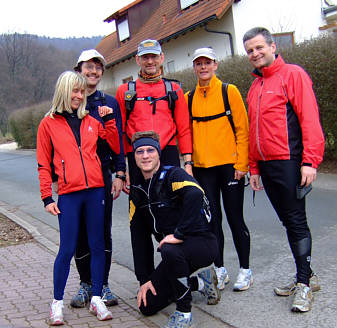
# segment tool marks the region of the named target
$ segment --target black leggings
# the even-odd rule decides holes
[[[210,203],[212,218],[211,222],[212,232],[217,236],[219,250],[219,254],[214,263],[218,268],[224,265],[223,259],[224,249],[224,235],[222,225],[222,215],[220,199],[220,194],[222,194],[223,204],[229,226],[231,230],[235,247],[238,255],[240,267],[247,269],[249,268],[250,242],[250,236],[249,231],[244,221],[243,212],[244,190],[244,178],[238,181],[234,179],[234,170],[233,163],[209,168],[202,168],[194,167],[193,172],[194,176],[204,190],[207,197]]]
[[[149,290],[146,294],[147,304],[146,308],[142,303],[139,310],[145,315],[153,315],[173,302],[176,302],[177,310],[183,312],[190,312],[192,299],[191,292],[198,290],[198,282],[196,277],[190,277],[191,274],[201,268],[211,265],[217,255],[217,241],[213,234],[208,232],[198,236],[189,236],[180,244],[162,244],[161,253],[162,260],[158,266],[151,275],[150,279],[156,291],[156,296]]]
[[[259,162],[260,173],[265,191],[280,220],[286,229],[288,239],[296,265],[297,271],[297,282],[308,284],[311,273],[310,263],[311,261],[311,248],[312,240],[310,231],[307,222],[305,207],[305,198],[298,200],[296,196],[296,186],[301,182],[300,163],[294,160],[277,160],[273,161]]]
[[[110,170],[106,169],[107,170],[103,170],[103,177],[105,185],[104,189],[105,193],[105,203],[104,222],[105,260],[105,264],[103,284],[108,284],[108,281],[111,264],[112,252],[112,241],[111,234],[112,218],[112,214],[113,196],[111,195],[112,181],[112,176]],[[77,245],[75,256],[75,260],[76,266],[80,276],[80,281],[86,283],[91,284],[91,278],[90,263],[91,259],[89,247],[88,242],[86,226],[84,223],[84,219],[82,216],[81,220]]]

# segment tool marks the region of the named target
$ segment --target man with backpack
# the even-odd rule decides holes
[[[105,248],[105,270],[102,293],[102,299],[107,306],[118,305],[118,298],[111,292],[108,281],[111,264],[112,250],[111,228],[112,222],[112,206],[113,200],[119,196],[124,184],[126,166],[124,156],[122,140],[122,120],[118,103],[114,97],[104,94],[102,91],[96,90],[104,72],[105,60],[103,56],[94,49],[82,51],[79,57],[74,70],[86,78],[88,94],[86,110],[88,110],[90,115],[97,119],[104,125],[104,123],[98,113],[99,108],[106,106],[113,109],[113,114],[116,121],[116,125],[119,132],[121,149],[119,155],[115,155],[110,149],[108,145],[101,140],[98,141],[97,152],[101,162],[104,182],[105,186],[105,215],[104,226]],[[70,303],[72,307],[85,307],[90,300],[91,294],[91,286],[90,255],[86,228],[84,222],[81,222],[78,241],[75,257],[76,264],[80,277],[80,287],[77,294],[73,297]],[[112,182],[112,172],[116,172],[115,178]]]
[[[192,168],[191,155],[192,149],[191,136],[188,111],[181,86],[177,83],[162,78],[164,57],[160,44],[157,40],[144,40],[139,45],[136,57],[136,61],[140,69],[137,80],[122,84],[118,87],[116,95],[121,111],[123,121],[124,145],[128,160],[128,173],[126,186],[130,186],[129,175],[132,184],[141,178],[141,174],[135,162],[132,151],[131,142],[132,135],[138,131],[153,130],[160,135],[161,149],[161,162],[168,165],[180,166],[180,160],[176,140],[178,140],[179,150],[183,156],[185,169],[188,173],[192,174]],[[128,193],[128,188],[123,189]]]
[[[135,272],[137,278],[140,284],[140,289],[137,296],[138,306],[143,315],[152,315],[166,307],[172,302],[176,302],[176,311],[170,316],[168,324],[163,327],[178,328],[186,328],[192,326],[191,302],[192,298],[191,291],[203,290],[207,297],[207,303],[211,305],[217,304],[220,299],[220,293],[217,287],[217,278],[213,267],[204,270],[194,277],[189,276],[195,271],[212,264],[217,254],[218,248],[216,238],[209,230],[210,213],[203,191],[194,178],[181,168],[173,166],[162,166],[160,160],[161,148],[158,134],[153,131],[136,132],[132,138],[132,145],[136,164],[142,175],[138,185],[131,185],[129,211],[130,226]],[[159,243],[157,250],[161,256],[161,261],[158,266],[154,268],[154,251],[152,234]]]
[[[233,84],[226,84],[219,80],[215,75],[218,65],[215,52],[212,48],[200,48],[194,51],[193,60],[193,68],[198,79],[198,83],[195,89],[185,95],[187,101],[192,122],[193,149],[192,158],[194,163],[193,168],[193,175],[204,190],[209,201],[212,215],[211,227],[213,232],[217,237],[219,250],[218,255],[214,262],[218,278],[218,287],[221,291],[230,280],[224,264],[224,237],[222,225],[222,213],[220,199],[222,194],[223,205],[232,234],[234,243],[239,259],[239,273],[233,287],[234,291],[242,291],[248,289],[253,281],[252,273],[249,266],[250,244],[250,235],[243,216],[243,209],[245,177],[248,171],[248,122],[246,110],[239,90]]]

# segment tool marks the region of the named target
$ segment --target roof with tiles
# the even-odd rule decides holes
[[[136,34],[130,36],[130,38],[119,45],[119,42],[116,31],[106,37],[97,45],[96,49],[103,54],[107,62],[108,67],[130,58],[136,54],[138,45],[142,41],[146,39],[155,39],[162,43],[169,40],[212,20],[221,18],[231,6],[234,0],[201,0],[188,8],[181,11],[178,5],[179,1],[175,0],[161,0],[159,8],[152,12],[148,19],[140,28]],[[130,8],[137,5],[142,5],[143,0],[137,0],[108,17],[105,21],[111,21],[125,15]]]

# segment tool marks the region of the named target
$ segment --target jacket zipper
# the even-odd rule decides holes
[[[154,215],[151,209],[150,202],[149,192],[151,183],[152,182],[152,178],[151,178],[148,188],[148,192],[147,192],[142,188],[138,186],[133,185],[133,187],[134,187],[140,190],[145,193],[146,196],[148,200],[148,206],[147,204],[150,213],[153,219],[153,227],[155,232],[159,234],[161,234],[157,231],[156,226],[156,220]]]
[[[81,147],[80,145],[78,146],[79,150],[82,164],[85,177],[86,185],[88,189],[89,187],[87,177],[86,171],[85,168],[82,154]]]
[[[65,170],[65,164],[63,159],[61,160],[63,168],[63,173],[64,183],[67,184]]]
[[[261,81],[261,85],[258,97],[258,103],[256,117],[256,137],[257,147],[260,155],[263,160],[265,161],[265,158],[262,152],[259,140],[259,126],[258,121],[259,123],[260,108],[262,93],[263,81]]]

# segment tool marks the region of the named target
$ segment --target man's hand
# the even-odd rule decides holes
[[[170,234],[166,236],[160,241],[158,248],[160,249],[164,243],[175,244],[181,243],[184,241],[176,238],[175,238],[173,234]]]
[[[248,172],[241,171],[236,169],[234,175],[234,179],[239,180],[244,177],[247,173]]]
[[[151,281],[149,281],[147,282],[141,286],[137,296],[137,300],[138,308],[140,307],[142,302],[146,308],[147,304],[146,295],[148,290],[152,290],[151,291],[153,295],[157,295],[156,291]]]
[[[309,166],[302,166],[301,169],[301,186],[307,186],[313,182],[314,181],[315,181],[317,173],[317,169]]]
[[[101,118],[102,117],[106,115],[111,114],[113,113],[113,109],[107,106],[98,106],[98,112]]]
[[[263,188],[260,182],[260,175],[256,175],[258,174],[254,175],[251,175],[250,178],[250,185],[253,190],[258,191],[263,190]]]
[[[53,202],[53,203],[48,204],[45,208],[46,211],[51,214],[55,216],[61,213],[56,203],[57,202]]]
[[[126,181],[124,182],[123,189],[124,192],[129,195],[130,193],[130,177],[128,173],[128,172],[125,173],[126,177]]]
[[[120,195],[121,190],[122,190],[124,185],[124,181],[119,178],[115,178],[112,183],[112,186],[111,193],[113,196],[113,200],[117,199]]]
[[[193,177],[192,165],[188,164],[186,166],[185,164],[185,168],[184,166],[186,172]]]

